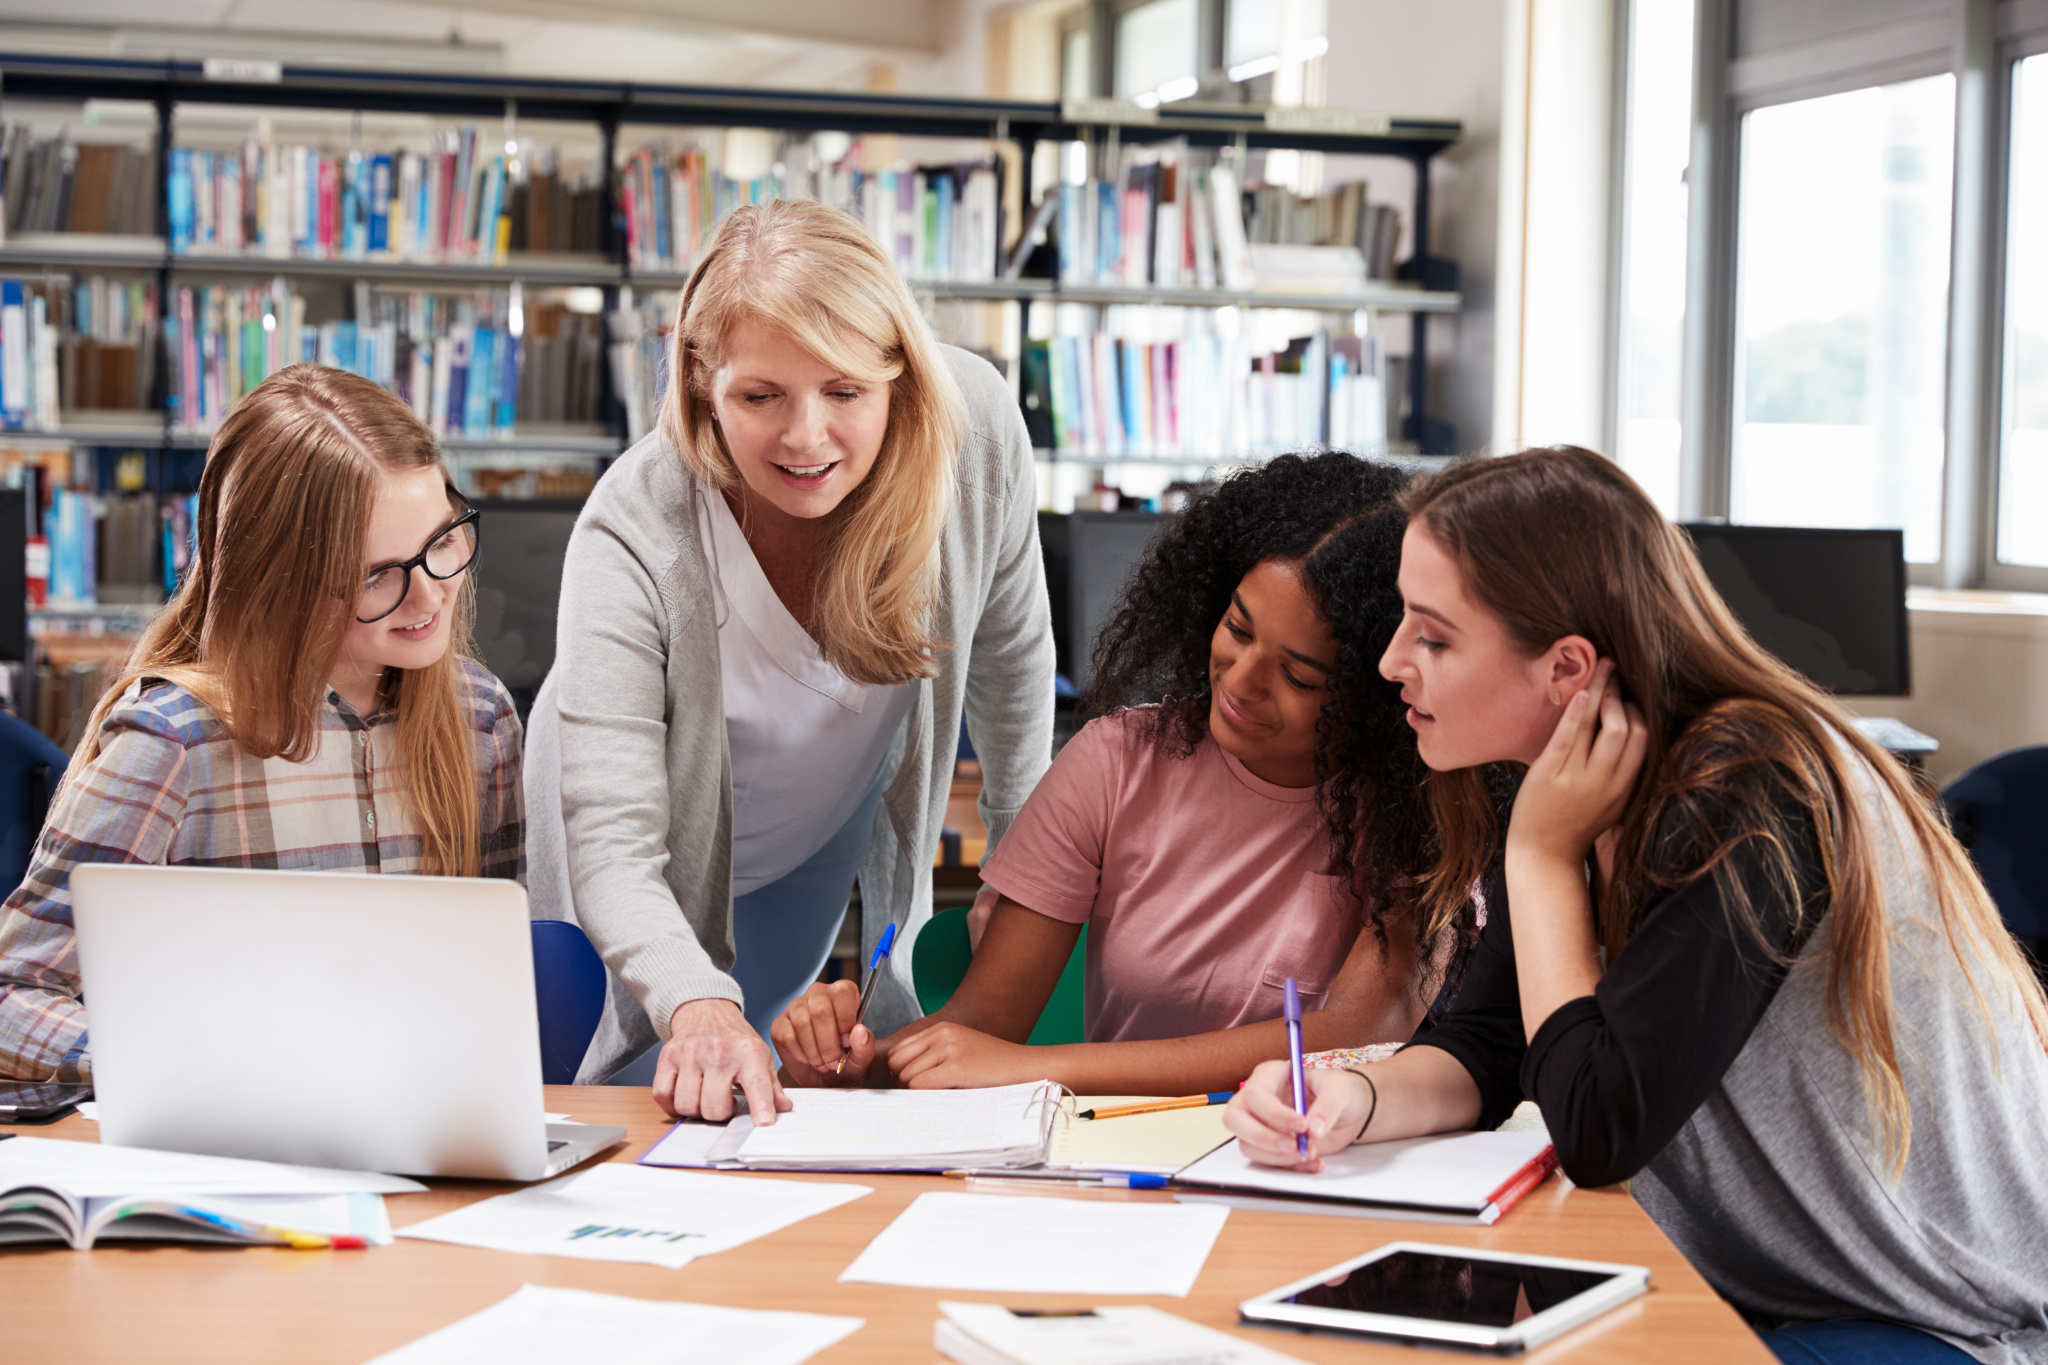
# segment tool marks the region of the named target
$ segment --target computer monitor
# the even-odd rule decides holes
[[[1911,684],[1903,533],[1895,528],[1866,530],[1711,524],[1687,524],[1703,568],[1724,600],[1758,644],[1818,684],[1840,695],[1909,695]]]
[[[481,551],[475,571],[477,614],[475,638],[479,655],[510,691],[521,718],[525,718],[553,661],[562,570],[568,539],[583,505],[581,501],[490,499],[474,502],[482,510]]]
[[[1047,577],[1058,669],[1083,693],[1092,685],[1091,657],[1097,635],[1118,605],[1127,580],[1168,518],[1163,514],[1121,511],[1111,512],[1039,513],[1039,530]]]
[[[26,548],[30,515],[26,489],[0,490],[0,661],[25,662],[31,657],[26,608]]]

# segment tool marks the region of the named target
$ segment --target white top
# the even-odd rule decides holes
[[[850,819],[887,762],[896,735],[916,702],[916,683],[882,687],[857,684],[824,658],[813,640],[776,595],[722,493],[699,482],[698,517],[713,589],[733,787],[733,896],[743,895],[780,879],[807,861]]]

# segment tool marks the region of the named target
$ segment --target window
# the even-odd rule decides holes
[[[1063,31],[1061,42],[1061,98],[1067,101],[1085,101],[1095,94],[1093,41],[1091,31],[1084,23]]]
[[[2007,255],[2003,405],[1996,557],[2004,563],[2048,567],[2048,251],[2043,234],[2048,232],[2048,85],[2048,53],[2020,61],[2014,66]]]
[[[1306,62],[1327,52],[1327,0],[1230,0],[1226,14],[1224,60],[1230,80],[1241,81],[1277,71],[1285,64]]]
[[[1687,181],[1692,115],[1693,7],[1688,1],[1636,0],[1629,12],[1623,251],[1616,437],[1618,462],[1638,481],[1668,517],[1677,513],[1680,482],[1682,361],[1687,269],[1688,197]]]
[[[1153,0],[1117,15],[1114,43],[1115,96],[1151,105],[1190,97],[1198,91],[1200,70],[1200,0]]]
[[[1753,110],[1741,125],[1731,511],[1735,521],[1768,524],[1904,528],[1907,559],[1925,564],[1941,557],[1947,312],[1953,184],[1955,77],[1942,75]]]

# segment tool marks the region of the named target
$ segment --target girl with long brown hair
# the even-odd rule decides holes
[[[520,878],[524,871],[519,721],[505,688],[469,655],[478,518],[449,483],[434,438],[402,402],[367,380],[334,369],[294,364],[259,385],[224,420],[210,447],[199,493],[195,562],[92,715],[21,884],[0,908],[0,1076],[90,1081],[91,1063],[70,912],[69,873],[80,862],[109,862]]]
[[[1524,1096],[1540,1106],[1566,1172],[1584,1186],[1622,1182],[1784,1361],[2039,1360],[2048,1350],[2048,1171],[2038,1158],[2038,1129],[2048,1110],[2048,1005],[1964,853],[1899,764],[1860,736],[1832,698],[1758,648],[1710,587],[1687,540],[1616,466],[1587,451],[1562,448],[1458,465],[1412,493],[1399,582],[1407,614],[1381,670],[1402,685],[1429,779],[1444,856],[1425,892],[1442,911],[1479,882],[1490,913],[1450,1011],[1395,1058],[1367,1070],[1318,1074],[1307,1119],[1292,1112],[1283,1075],[1262,1067],[1226,1116],[1252,1158],[1295,1166],[1295,1133],[1312,1136],[1311,1170],[1342,1145],[1498,1124]],[[1505,831],[1482,777],[1492,764],[1522,772]]]

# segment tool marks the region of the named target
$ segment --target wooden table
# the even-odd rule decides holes
[[[0,1251],[0,1355],[10,1361],[359,1363],[493,1304],[527,1283],[750,1308],[807,1310],[863,1317],[867,1326],[815,1359],[824,1362],[924,1362],[941,1360],[931,1343],[941,1298],[982,1299],[1027,1306],[1087,1306],[1089,1296],[993,1295],[837,1282],[840,1271],[920,1193],[931,1190],[998,1192],[936,1177],[810,1177],[870,1184],[875,1193],[741,1247],[698,1260],[681,1270],[508,1253],[402,1239],[390,1247],[334,1252],[113,1244],[84,1254],[57,1247]],[[1649,1294],[1527,1357],[1532,1361],[1771,1364],[1769,1353],[1624,1192],[1569,1189],[1553,1178],[1490,1229],[1233,1210],[1189,1297],[1137,1300],[1252,1339],[1307,1361],[1421,1363],[1455,1358],[1407,1348],[1236,1327],[1235,1304],[1247,1298],[1392,1240],[1409,1239],[1644,1264],[1654,1271]],[[625,1125],[630,1139],[608,1159],[634,1161],[663,1130],[663,1118],[642,1088],[548,1087],[547,1109],[590,1122]],[[428,1193],[388,1196],[391,1221],[398,1228],[513,1187],[486,1182],[438,1181]],[[92,1142],[97,1126],[75,1115],[55,1125],[3,1131]],[[1097,1199],[1163,1200],[1165,1194],[1052,1186],[1034,1193]]]

